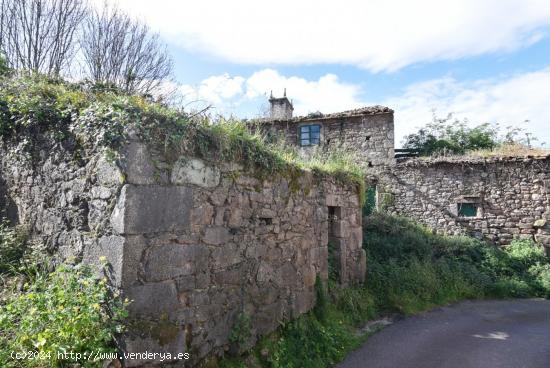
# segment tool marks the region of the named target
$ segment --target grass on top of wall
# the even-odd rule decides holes
[[[115,90],[85,83],[71,83],[34,74],[19,72],[9,76],[0,77],[0,139],[5,140],[16,140],[26,143],[31,150],[37,133],[48,134],[60,142],[73,141],[77,148],[104,147],[115,150],[124,143],[131,127],[157,152],[163,154],[168,162],[174,162],[183,154],[196,156],[212,162],[238,162],[265,178],[277,173],[288,175],[298,174],[300,170],[310,170],[320,175],[329,175],[344,183],[353,183],[362,189],[364,173],[351,154],[339,153],[320,153],[308,158],[299,155],[296,149],[275,142],[258,133],[251,133],[245,122],[237,120],[192,113],[172,107],[144,96],[126,95]]]
[[[531,147],[523,144],[515,143],[509,143],[505,144],[502,144],[491,150],[488,149],[471,151],[467,152],[467,157],[479,157],[483,158],[498,157],[507,157],[536,156],[546,156],[550,155],[550,150],[545,148],[539,147]]]
[[[502,250],[472,238],[438,235],[406,218],[375,213],[364,220],[364,247],[367,252],[367,279],[364,285],[341,290],[333,281],[329,281],[327,295],[319,297],[316,309],[285,325],[270,336],[263,338],[247,357],[224,359],[219,366],[226,368],[263,367],[277,368],[328,367],[341,360],[352,350],[358,347],[368,336],[358,334],[358,328],[370,320],[389,314],[411,315],[438,306],[466,299],[525,297],[550,297],[550,261],[541,246],[529,240],[517,240]]]

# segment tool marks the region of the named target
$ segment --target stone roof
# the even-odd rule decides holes
[[[314,120],[319,120],[334,119],[351,117],[384,114],[393,113],[394,111],[388,107],[383,106],[379,105],[374,105],[340,112],[325,114],[318,112],[311,113],[305,116],[298,116],[288,120],[284,119],[283,120],[279,119],[276,120],[268,118],[260,120],[263,122],[298,122]]]

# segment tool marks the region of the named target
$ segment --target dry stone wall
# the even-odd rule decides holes
[[[119,169],[102,154],[93,150],[85,152],[77,147],[73,141],[65,141],[63,145],[54,139],[42,136],[39,140],[8,144],[0,142],[0,212],[13,223],[25,225],[31,237],[31,245],[41,251],[45,251],[56,256],[58,260],[82,257],[85,250],[93,247],[103,236],[111,233],[109,215],[122,184],[123,176]],[[86,160],[79,159],[80,155],[86,155]]]
[[[52,140],[34,146],[33,152],[27,154],[16,145],[1,147],[0,192],[4,209],[9,208],[14,222],[28,225],[35,246],[54,255],[59,261],[72,257],[97,265],[101,256],[107,258],[111,282],[132,300],[128,333],[121,341],[126,352],[190,353],[191,361],[175,363],[184,366],[192,366],[207,357],[236,348],[229,341],[230,332],[240,316],[247,316],[251,323],[250,337],[245,344],[251,345],[258,337],[275,330],[281,323],[312,309],[316,298],[314,287],[316,277],[327,280],[329,263],[328,246],[329,238],[334,244],[338,273],[343,285],[364,281],[366,259],[362,244],[360,200],[356,186],[339,184],[328,178],[320,178],[309,172],[276,175],[264,180],[237,164],[213,164],[191,157],[183,157],[170,166],[152,151],[133,133],[130,140],[118,156],[109,151],[80,151],[74,147],[66,147]],[[126,362],[127,366],[162,365],[167,363],[153,360],[134,359]]]
[[[408,216],[442,233],[453,234],[469,234],[497,244],[508,244],[514,238],[535,238],[550,248],[550,157],[532,158],[445,159],[426,160],[422,159],[409,160],[392,167],[387,167],[380,177],[378,188],[378,204],[393,213]],[[466,204],[473,213],[459,213],[459,206]]]

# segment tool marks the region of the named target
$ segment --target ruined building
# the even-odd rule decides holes
[[[314,113],[301,117],[293,117],[293,106],[286,96],[281,98],[270,97],[271,109],[270,118],[261,123],[264,130],[282,136],[287,144],[298,146],[301,151],[340,149],[354,152],[375,179],[370,185],[376,190],[375,200],[378,207],[392,213],[411,217],[440,233],[451,234],[467,234],[500,245],[509,244],[512,239],[522,237],[533,238],[550,248],[550,155],[539,157],[503,157],[481,158],[463,157],[421,158],[396,161],[394,151],[394,123],[393,110],[386,107],[376,106],[330,114]]]
[[[68,141],[62,144],[45,134],[35,139],[31,155],[22,142],[0,142],[0,204],[13,222],[28,225],[32,241],[54,252],[60,260],[75,257],[93,265],[103,256],[110,262],[110,281],[133,301],[130,306],[131,325],[122,345],[126,352],[190,352],[191,360],[174,366],[191,366],[209,356],[222,354],[230,348],[229,333],[241,314],[249,315],[253,328],[248,346],[283,323],[308,311],[315,305],[315,281],[328,278],[329,252],[341,285],[360,283],[365,278],[366,257],[362,245],[361,195],[355,185],[305,171],[261,176],[236,162],[216,162],[190,155],[182,156],[169,164],[129,127],[128,139],[115,155],[90,144],[84,151]],[[343,149],[354,153],[369,171],[367,185],[375,191],[374,201],[378,209],[411,217],[442,233],[470,234],[497,244],[506,244],[516,237],[535,238],[550,247],[550,157],[455,159],[417,159],[401,162],[395,160],[393,111],[387,107],[375,106],[331,114],[316,113],[294,118],[291,100],[271,97],[271,118],[260,122],[260,128],[283,137],[288,144],[296,146],[305,154],[317,150]],[[156,360],[137,359],[126,362],[128,366],[163,365]]]
[[[298,146],[305,153],[315,149],[327,150],[336,149],[348,151],[358,155],[363,162],[369,167],[377,165],[390,164],[394,163],[394,131],[393,110],[382,106],[373,106],[331,114],[314,113],[301,117],[293,117],[293,105],[286,96],[286,90],[284,96],[280,98],[270,97],[270,118],[262,121],[260,125],[264,132],[269,132],[278,136],[282,136],[286,143]]]

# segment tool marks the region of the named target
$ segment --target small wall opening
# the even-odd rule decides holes
[[[458,203],[457,206],[457,212],[459,217],[479,217],[480,213],[480,210],[479,205],[480,204],[471,202],[471,203],[466,202],[464,203]]]
[[[335,223],[341,219],[341,207],[333,206],[328,206],[328,210],[329,230],[329,237],[333,227],[330,225]]]
[[[273,219],[268,217],[260,217],[259,220],[259,224],[262,225],[272,225],[273,223]]]

